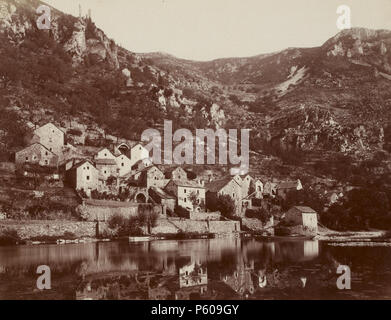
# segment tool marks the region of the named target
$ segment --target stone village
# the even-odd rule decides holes
[[[126,217],[137,215],[143,205],[151,207],[153,213],[157,215],[157,221],[148,234],[174,234],[178,233],[205,234],[237,234],[244,230],[256,232],[267,235],[273,235],[275,222],[273,214],[269,214],[265,220],[246,213],[262,208],[265,209],[262,199],[272,199],[277,196],[284,197],[288,191],[304,189],[300,181],[274,181],[254,174],[232,175],[227,167],[220,174],[205,166],[196,166],[155,165],[148,151],[140,141],[112,143],[106,147],[87,151],[83,146],[74,146],[67,142],[67,133],[51,122],[34,129],[27,147],[16,152],[14,166],[27,178],[38,177],[57,187],[66,187],[74,191],[80,200],[78,210],[83,220],[92,223],[105,224],[114,214]],[[297,206],[284,213],[283,217],[299,227],[301,234],[316,234],[318,225],[316,212],[309,207]],[[218,202],[220,198],[229,199],[233,205],[230,212],[221,212]],[[2,212],[2,218],[7,220],[7,214]],[[37,197],[43,196],[38,191]],[[270,210],[270,204],[266,211]]]

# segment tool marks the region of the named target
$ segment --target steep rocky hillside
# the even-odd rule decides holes
[[[52,30],[38,30],[35,23],[38,16],[35,11],[41,2],[34,0],[0,0],[0,106],[4,117],[0,120],[1,150],[8,157],[24,143],[23,134],[30,126],[51,120],[69,130],[75,122],[100,133],[103,139],[108,133],[121,138],[138,140],[143,129],[150,127],[161,128],[164,119],[174,119],[176,127],[198,128],[207,127],[252,128],[251,147],[256,158],[254,162],[264,166],[263,157],[273,155],[296,168],[305,167],[306,171],[318,174],[335,175],[335,171],[325,169],[329,163],[331,167],[343,157],[350,166],[357,165],[359,170],[362,161],[372,161],[371,171],[389,174],[391,143],[391,31],[383,30],[351,29],[343,31],[316,48],[291,48],[278,52],[251,57],[222,59],[206,62],[189,61],[161,53],[136,54],[120,47],[87,17],[77,18],[52,9]],[[11,125],[9,119],[15,119],[20,125]]]

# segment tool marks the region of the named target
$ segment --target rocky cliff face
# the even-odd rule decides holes
[[[83,19],[78,19],[75,23],[73,29],[73,33],[71,37],[64,46],[65,51],[71,53],[75,65],[79,64],[85,61],[86,57],[91,57],[99,62],[106,61],[112,68],[117,69],[119,68],[118,53],[118,48],[114,41],[108,38],[100,29],[96,28],[88,18]],[[92,33],[93,38],[87,39],[86,30],[89,23],[91,29],[90,34]]]
[[[106,61],[113,69],[119,69],[118,52],[118,48],[114,41],[110,39],[87,18],[82,18],[78,19],[71,16],[67,16],[59,12],[52,8],[51,17],[51,26],[50,33],[56,41],[62,44],[66,52],[70,53],[75,66],[85,62],[87,57],[92,56],[98,60],[95,61]],[[7,32],[9,38],[18,43],[22,43],[27,31],[38,32],[35,25],[38,17],[35,12],[36,8],[41,4],[37,1],[15,0],[0,0],[0,32],[3,33]],[[87,35],[87,27],[89,29]]]

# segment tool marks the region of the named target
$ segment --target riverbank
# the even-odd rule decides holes
[[[375,231],[351,231],[341,232],[329,230],[323,230],[318,232],[318,234],[314,239],[322,241],[343,242],[347,242],[349,241],[353,242],[366,241],[374,240],[385,239],[388,231],[383,231],[379,230]]]
[[[30,220],[26,221],[16,220],[0,220],[0,245],[31,244],[39,244],[43,243],[48,244],[81,243],[95,241],[101,241],[102,239],[117,240],[124,240],[121,238],[117,237],[116,230],[111,230],[106,222],[75,221],[67,220],[62,221],[56,220]],[[221,235],[235,235],[239,236],[240,230],[240,223],[236,221],[200,221],[185,219],[159,219],[155,227],[151,228],[150,233],[148,235],[145,227],[145,235],[158,239],[178,240],[185,239],[209,239]]]

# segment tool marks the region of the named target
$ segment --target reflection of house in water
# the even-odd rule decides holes
[[[236,270],[230,275],[223,275],[221,279],[224,283],[230,287],[237,293],[240,295],[254,294],[255,290],[254,283],[252,277],[254,270],[254,262],[253,260],[247,263],[243,259],[239,259],[241,260],[237,263]]]
[[[199,299],[206,296],[207,292],[207,285],[208,283],[206,266],[205,266],[198,262],[191,262],[179,268],[179,272],[174,276],[170,276],[166,273],[162,273],[159,278],[157,277],[151,280],[151,284],[148,289],[148,298],[152,300],[166,300],[173,299],[180,300]]]
[[[317,241],[304,241],[304,258],[307,259],[312,259],[316,258],[319,254],[319,242]]]
[[[319,246],[318,241],[289,241],[285,242],[281,242],[277,243],[276,242],[275,261],[303,261],[312,260],[318,257],[319,253]]]
[[[175,293],[175,299],[180,300],[184,300],[201,297],[203,295],[207,292],[207,286],[208,282],[207,273],[207,267],[203,266],[198,262],[192,262],[179,269],[179,289]]]
[[[201,264],[193,262],[179,269],[179,282],[180,288],[189,287],[200,285],[206,285],[208,281],[207,278],[207,270],[201,266]]]

